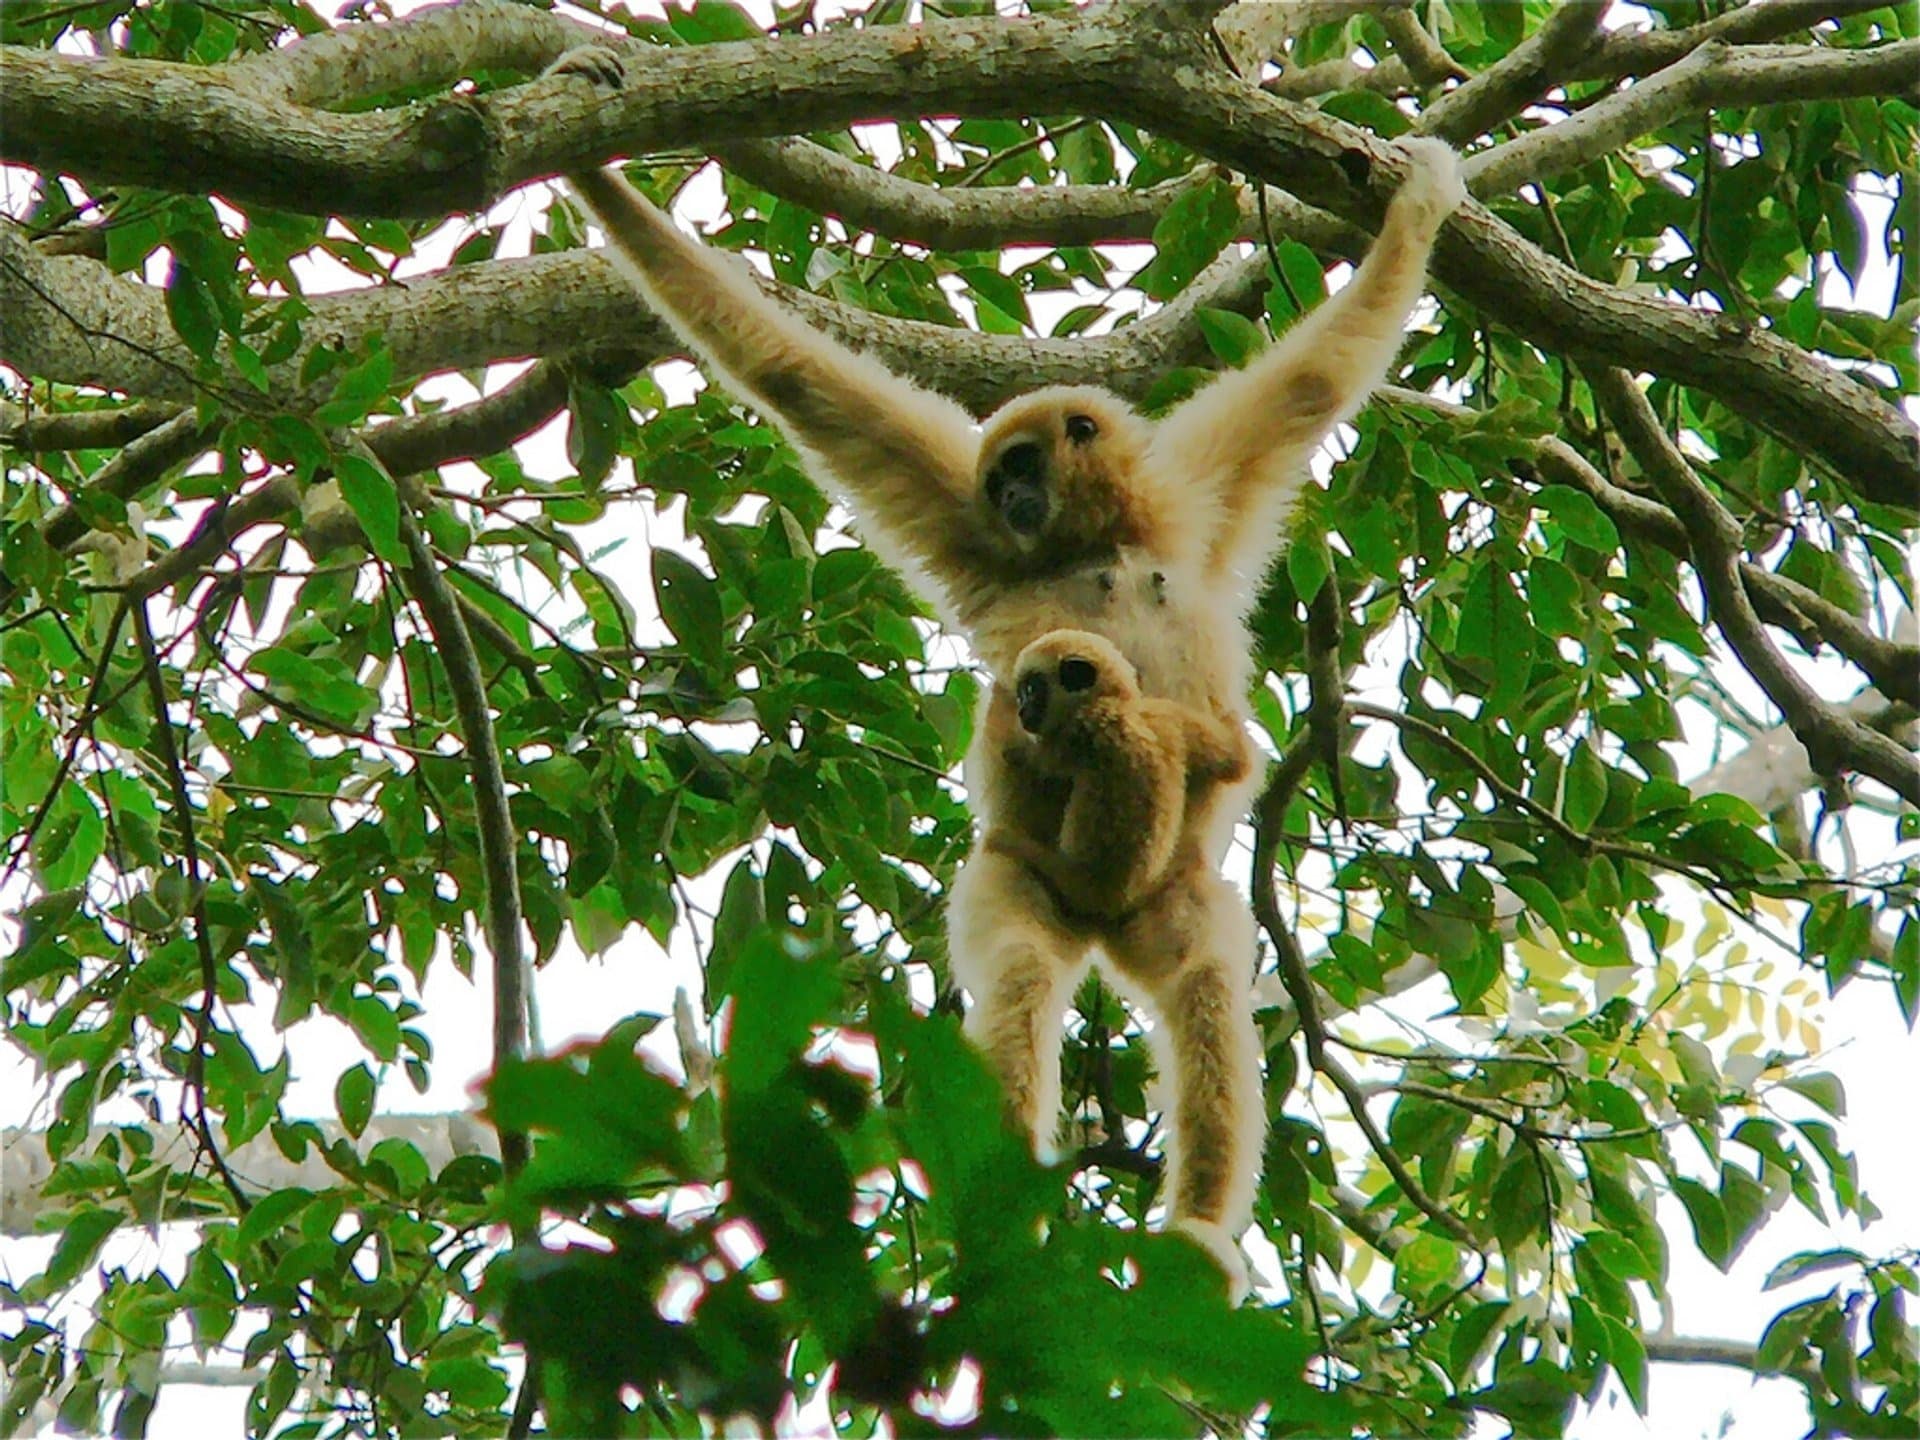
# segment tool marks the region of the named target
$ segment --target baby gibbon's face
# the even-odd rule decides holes
[[[1113,697],[1130,700],[1139,694],[1133,668],[1105,638],[1089,632],[1062,629],[1049,632],[1024,648],[1015,665],[1015,700],[1021,727],[1034,736],[1045,736],[1057,729],[1092,700]]]
[[[1073,563],[1117,546],[1140,543],[1149,525],[1145,496],[1136,480],[1145,449],[1147,426],[1125,402],[1108,392],[1090,387],[1053,387],[1012,400],[988,420],[982,440],[976,492],[993,528],[1020,554],[1043,562],[1042,568]]]

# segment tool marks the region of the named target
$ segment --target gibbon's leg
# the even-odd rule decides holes
[[[1300,321],[1245,369],[1224,373],[1166,418],[1154,432],[1154,457],[1160,473],[1193,475],[1216,493],[1209,564],[1233,567],[1254,583],[1281,535],[1281,523],[1308,478],[1307,461],[1322,440],[1355,412],[1384,377],[1400,344],[1404,323],[1423,290],[1427,261],[1437,232],[1466,196],[1457,155],[1442,141],[1422,137],[1398,145],[1408,169],[1373,246],[1349,284]]]
[[[1053,904],[1038,881],[1016,861],[983,845],[962,867],[949,898],[949,955],[954,978],[972,993],[965,1031],[984,1051],[1003,1084],[1008,1116],[1030,1139],[1037,1156],[1050,1163],[1060,1102],[1060,1049],[1066,1009],[1088,964],[1088,941],[1057,921]]]
[[[1157,1047],[1173,1095],[1166,1192],[1171,1224],[1203,1244],[1225,1271],[1234,1302],[1245,1296],[1249,1280],[1236,1241],[1251,1221],[1266,1132],[1260,1041],[1252,1018],[1251,973],[1256,944],[1252,918],[1242,897],[1225,880],[1198,866],[1190,878],[1176,883],[1151,917],[1127,927],[1111,951],[1115,964],[1140,987],[1164,1038]]]
[[[646,299],[724,380],[731,389],[780,423],[792,442],[813,456],[850,495],[879,540],[905,551],[885,557],[896,563],[910,555],[945,580],[955,572],[954,544],[972,515],[978,443],[968,412],[841,345],[767,296],[742,262],[683,235],[670,218],[613,171],[586,171],[567,178],[599,219],[615,258]],[[617,53],[591,45],[562,56],[548,71],[615,89],[624,70]]]

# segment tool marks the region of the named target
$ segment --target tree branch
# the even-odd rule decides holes
[[[1662,429],[1643,393],[1628,374],[1611,368],[1588,371],[1589,384],[1632,455],[1689,532],[1695,569],[1705,593],[1708,611],[1738,657],[1782,713],[1820,774],[1830,775],[1849,768],[1878,780],[1913,805],[1920,806],[1920,760],[1885,736],[1824,703],[1767,637],[1741,578],[1739,566],[1740,527],[1700,479]]]
[[[1341,220],[1376,224],[1401,170],[1392,150],[1361,129],[1253,90],[1226,72],[1190,33],[1155,31],[1112,9],[1023,21],[970,21],[670,49],[651,48],[616,98],[562,75],[479,98],[456,94],[424,109],[339,116],[260,103],[211,72],[132,61],[85,62],[37,51],[0,50],[0,82],[9,84],[13,121],[0,143],[23,163],[193,189],[214,183],[234,199],[306,206],[325,194],[331,206],[368,214],[433,214],[482,201],[522,178],[586,167],[613,153],[842,124],[878,113],[1028,114],[1048,110],[1132,119],[1249,173],[1320,198]],[[1732,320],[1601,285],[1550,259],[1482,208],[1467,206],[1442,235],[1435,272],[1451,288],[1536,343],[1589,361],[1655,371],[1703,390],[1832,468],[1869,498],[1911,510],[1920,446],[1913,423],[1870,390],[1766,332],[1748,332]],[[377,28],[395,46],[414,46],[408,21]],[[18,262],[0,243],[0,281],[12,282]],[[1046,365],[1026,382],[1069,378]],[[1556,46],[1572,30],[1555,12]]]
[[[1727,793],[1745,799],[1764,815],[1772,815],[1817,787],[1822,780],[1790,725],[1782,724],[1752,736],[1743,750],[1713,766],[1690,784],[1696,794]],[[1890,702],[1870,688],[1841,705],[1842,712],[1910,750],[1920,738],[1920,717],[1913,708]]]
[[[1465,168],[1471,190],[1481,197],[1509,192],[1525,184],[1575,169],[1687,114],[1709,108],[1789,103],[1813,99],[1892,95],[1920,101],[1920,39],[1867,48],[1842,50],[1816,46],[1755,46],[1737,50],[1718,40],[1705,43],[1678,63],[1555,124],[1542,127],[1472,158]]]
[[[1107,185],[948,187],[921,184],[854,161],[805,139],[726,141],[712,148],[715,157],[737,174],[781,198],[887,236],[941,251],[990,249],[1012,244],[1080,245],[1150,238],[1157,220],[1173,200],[1213,178],[1205,170],[1139,190]]]
[[[1761,1366],[1757,1346],[1738,1341],[1653,1334],[1643,1334],[1642,1339],[1648,1359],[1662,1363],[1719,1365],[1742,1369],[1759,1376],[1777,1373]],[[1329,1199],[1339,1219],[1380,1253],[1392,1259],[1414,1237],[1390,1223],[1371,1209],[1365,1196],[1347,1187],[1333,1187]],[[1477,1304],[1502,1303],[1506,1297],[1483,1285],[1476,1285],[1469,1292]]]
[[[1465,78],[1467,72],[1446,52],[1426,29],[1412,9],[1395,7],[1382,12],[1378,17],[1399,59],[1411,77],[1421,86],[1430,89],[1438,86],[1453,78]]]
[[[1614,33],[1571,65],[1565,78],[1578,80],[1615,79],[1630,75],[1647,75],[1676,63],[1703,44],[1716,39],[1733,45],[1767,42],[1810,29],[1825,20],[1848,17],[1886,8],[1887,0],[1761,0],[1736,7],[1716,17],[1688,27]]]
[[[1540,27],[1495,64],[1428,106],[1414,127],[1418,133],[1438,136],[1459,147],[1514,115],[1555,85],[1570,66],[1597,43],[1601,21],[1612,0],[1563,0],[1543,18]]]
[[[1823,641],[1858,667],[1885,694],[1920,710],[1920,646],[1873,633],[1863,622],[1806,585],[1742,557],[1739,566],[1740,577],[1762,620],[1790,632],[1812,651]],[[1528,441],[1528,449],[1543,478],[1575,488],[1590,496],[1626,536],[1641,539],[1681,558],[1692,558],[1692,540],[1687,527],[1666,505],[1613,484],[1571,446],[1554,435]],[[1438,398],[1396,386],[1384,386],[1377,394],[1393,403],[1471,423],[1477,412]]]
[[[1252,903],[1257,920],[1276,949],[1281,979],[1297,1016],[1310,1068],[1324,1076],[1336,1087],[1371,1148],[1410,1203],[1460,1243],[1476,1249],[1478,1242],[1461,1218],[1429,1196],[1378,1127],[1366,1107],[1366,1098],[1350,1073],[1327,1052],[1325,1027],[1319,996],[1301,952],[1280,911],[1275,889],[1276,853],[1287,803],[1304,770],[1313,748],[1312,733],[1299,737],[1256,801],[1252,866]],[[1308,727],[1337,724],[1341,708],[1337,693],[1332,705],[1318,699]]]
[[[92,449],[120,449],[177,415],[179,407],[161,402],[144,402],[89,410],[46,412],[0,400],[0,444],[35,453]]]
[[[486,682],[456,595],[442,575],[403,490],[399,513],[401,537],[412,559],[406,580],[430,627],[449,682],[472,777],[480,857],[485,880],[484,913],[488,945],[493,964],[493,1059],[495,1070],[526,1053],[528,1029],[527,976],[517,864],[518,841],[486,693]],[[527,1134],[503,1128],[498,1136],[504,1169],[510,1178],[524,1166],[530,1150]]]
[[[444,1115],[376,1115],[355,1141],[336,1120],[316,1121],[322,1141],[307,1148],[301,1160],[290,1159],[267,1130],[229,1151],[226,1159],[237,1177],[259,1193],[299,1187],[318,1191],[339,1183],[339,1176],[326,1162],[325,1150],[344,1138],[365,1153],[382,1140],[395,1138],[416,1146],[434,1175],[462,1154],[498,1155],[497,1140],[485,1123],[469,1110]],[[54,1166],[42,1130],[10,1128],[0,1132],[0,1237],[12,1238],[38,1233],[42,1218],[59,1210],[64,1199],[45,1193]],[[196,1138],[182,1131],[164,1132],[146,1128],[139,1132],[154,1141],[148,1164],[180,1170],[192,1164]],[[200,1220],[205,1214],[175,1188],[167,1188],[161,1197],[169,1207],[153,1218],[159,1223]],[[109,1135],[117,1136],[136,1128],[95,1124],[69,1154],[78,1159],[92,1154]]]

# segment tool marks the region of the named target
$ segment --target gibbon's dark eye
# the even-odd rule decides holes
[[[1048,702],[1048,682],[1045,675],[1035,670],[1021,677],[1016,686],[1016,705],[1019,721],[1026,732],[1038,734],[1045,719]]]
[[[1068,657],[1061,661],[1058,672],[1061,688],[1071,694],[1091,689],[1097,680],[1098,671],[1093,663],[1081,657]]]
[[[1090,417],[1079,413],[1066,417],[1065,430],[1068,438],[1076,444],[1085,443],[1098,435],[1098,424]]]

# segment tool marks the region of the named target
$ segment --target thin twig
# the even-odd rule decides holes
[[[192,1044],[186,1067],[189,1118],[204,1153],[243,1216],[253,1205],[231,1172],[210,1127],[205,1084],[205,1061],[212,1032],[217,990],[218,966],[212,947],[205,897],[210,878],[202,875],[193,804],[174,737],[164,682],[144,599],[131,607],[141,661],[154,714],[154,740],[168,777],[182,841],[182,866],[189,889],[194,937],[201,970],[202,1000],[194,1018]]]

